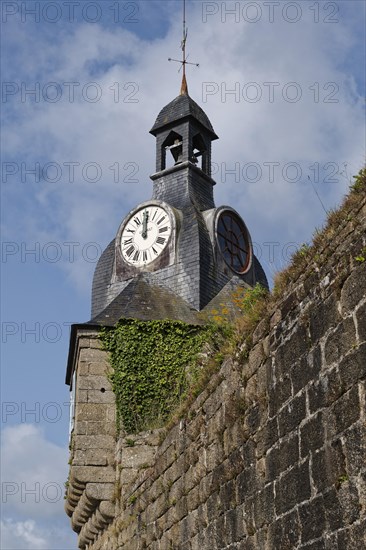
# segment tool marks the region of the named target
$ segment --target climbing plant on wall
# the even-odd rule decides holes
[[[183,322],[166,320],[160,321],[143,321],[132,319],[123,319],[113,328],[104,329],[101,336],[104,348],[109,351],[112,370],[110,377],[113,389],[116,396],[117,416],[117,424],[128,433],[136,433],[142,430],[163,425],[170,414],[184,397],[187,391],[189,383],[198,375],[199,367],[198,355],[204,348],[206,342],[209,346],[222,330],[211,324],[204,326],[189,325]]]

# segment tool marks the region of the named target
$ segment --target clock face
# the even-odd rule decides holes
[[[220,250],[225,261],[233,271],[240,273],[244,273],[247,269],[250,263],[251,255],[251,247],[249,234],[244,223],[236,213],[230,210],[224,210],[219,216],[217,227],[217,238]]]
[[[123,258],[128,264],[140,267],[149,264],[161,255],[169,240],[172,230],[170,217],[166,210],[160,206],[156,205],[148,205],[136,211],[128,220],[123,230],[121,238],[121,249]]]

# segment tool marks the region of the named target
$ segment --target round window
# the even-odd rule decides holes
[[[216,229],[218,244],[225,261],[234,272],[243,273],[249,268],[251,257],[251,250],[250,237],[247,229],[243,221],[234,211],[228,210],[224,210],[219,215]]]

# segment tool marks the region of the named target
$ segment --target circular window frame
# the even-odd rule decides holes
[[[215,235],[217,246],[226,265],[235,273],[239,275],[243,275],[251,269],[253,253],[252,255],[252,244],[251,237],[246,225],[238,213],[233,208],[224,207],[218,210],[215,221]],[[226,239],[225,236],[219,233],[219,224],[225,215],[230,217],[237,225],[244,240],[244,242],[247,247],[247,251],[238,245],[239,238],[236,239],[237,242],[229,241],[236,247],[246,254],[246,261],[240,270],[236,269],[233,264],[232,258],[236,257],[241,258],[238,254],[229,253],[231,256],[231,261],[228,261],[227,256],[221,246],[219,237]],[[235,237],[236,233],[232,231]]]

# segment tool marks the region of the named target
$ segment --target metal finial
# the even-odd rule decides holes
[[[179,62],[181,65],[179,72],[183,66],[183,71],[181,87],[180,94],[183,95],[188,95],[188,87],[186,77],[186,70],[185,68],[187,64],[195,65],[195,66],[199,67],[199,64],[186,61],[188,57],[186,54],[186,45],[188,30],[186,27],[186,0],[183,0],[183,35],[181,43],[182,56],[182,60],[172,59],[173,58],[168,58],[169,61]]]

